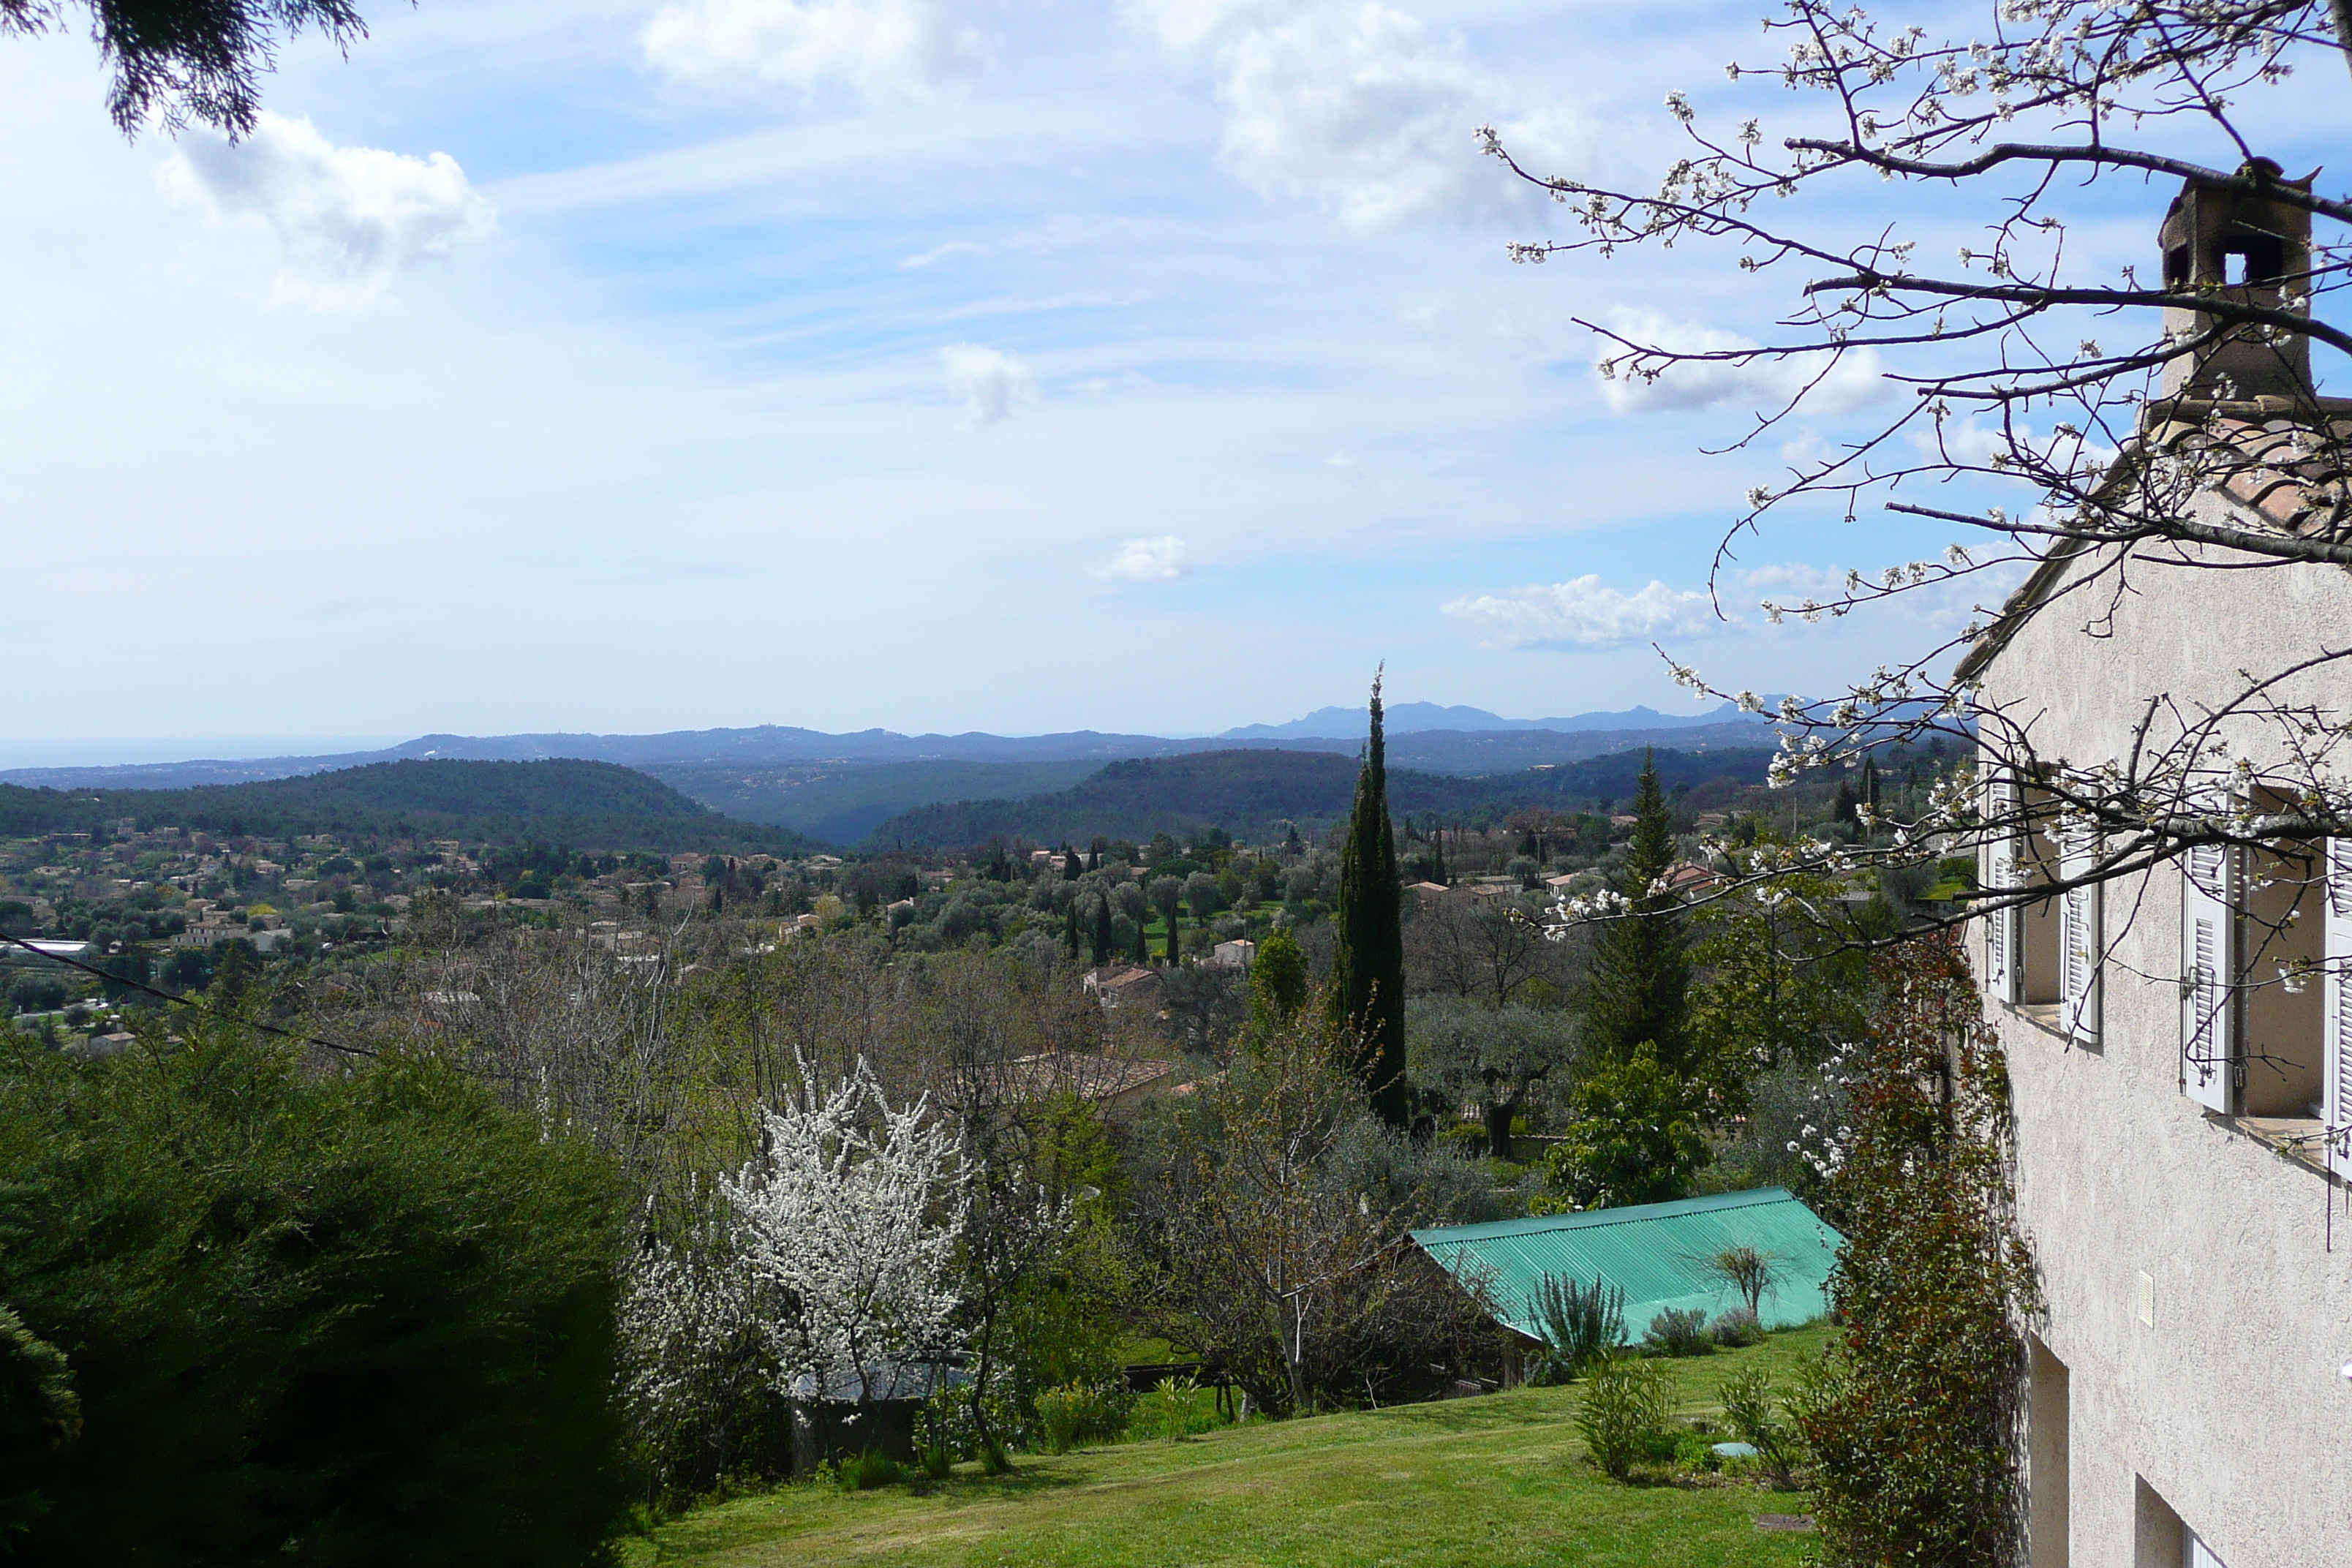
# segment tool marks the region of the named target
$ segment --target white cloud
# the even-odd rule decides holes
[[[1790,357],[1675,363],[1652,381],[1619,373],[1612,378],[1601,376],[1599,363],[1625,353],[1622,344],[1603,338],[1595,349],[1596,373],[1613,413],[1694,409],[1735,405],[1750,412],[1775,412],[1817,378],[1821,381],[1807,396],[1806,407],[1815,414],[1831,415],[1850,411],[1878,398],[1885,390],[1879,356],[1871,349],[1850,350],[1832,363],[1826,350]],[[1630,341],[1682,353],[1725,353],[1759,348],[1758,342],[1732,332],[1672,319],[1653,309],[1619,307],[1611,310],[1611,328]]]
[[[1168,47],[1189,50],[1210,41],[1236,21],[1277,14],[1294,7],[1279,0],[1134,0],[1127,8],[1130,15],[1154,31]]]
[[[1527,585],[1497,595],[1460,597],[1442,606],[1444,613],[1476,627],[1488,646],[1517,647],[1600,647],[1669,637],[1700,637],[1727,629],[1706,593],[1674,590],[1655,579],[1632,595],[1606,586],[1596,574],[1559,584]]]
[[[1013,403],[1035,398],[1039,392],[1034,375],[1017,354],[969,343],[943,347],[940,353],[945,383],[950,392],[964,401],[969,418],[977,426],[1001,422],[1012,413]]]
[[[1372,0],[1143,0],[1129,9],[1173,48],[1191,48],[1220,37],[1221,95],[1228,114],[1220,153],[1226,169],[1264,195],[1310,197],[1334,211],[1352,227],[1375,228],[1422,217],[1526,216],[1537,209],[1528,191],[1476,148],[1474,128],[1500,116],[1502,90],[1478,76],[1456,47],[1431,39],[1417,18]],[[1514,144],[1549,162],[1560,162],[1581,139],[1560,115],[1538,115],[1508,125]]]
[[[449,154],[436,152],[422,159],[379,149],[335,146],[305,119],[289,120],[265,110],[253,132],[236,143],[196,129],[184,133],[161,176],[173,200],[203,208],[218,220],[263,223],[277,234],[289,263],[275,283],[277,296],[320,307],[363,305],[375,300],[396,274],[424,262],[446,258],[459,243],[485,236],[495,214]]]
[[[1145,582],[1171,581],[1188,574],[1190,568],[1183,539],[1171,535],[1157,538],[1128,540],[1115,558],[1097,570],[1095,575],[1107,579]]]
[[[641,38],[647,60],[668,76],[698,83],[755,80],[811,91],[825,81],[845,82],[876,102],[920,99],[988,64],[988,49],[977,32],[956,25],[937,0],[674,0],[653,17]]]

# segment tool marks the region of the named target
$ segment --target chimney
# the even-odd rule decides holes
[[[2224,187],[2191,178],[2172,203],[2159,232],[2167,291],[2190,291],[2309,315],[2311,217],[2309,211],[2266,194]],[[2306,402],[2314,396],[2307,337],[2298,333],[2266,339],[2262,328],[2249,325],[2166,363],[2161,377],[2162,396],[2252,401],[2264,396]],[[2167,307],[2163,320],[2168,339],[2186,341],[2210,331],[2212,318],[2194,308]],[[2279,164],[2258,157],[2240,168],[2239,178],[2308,193],[2318,171],[2300,182],[2284,181]]]

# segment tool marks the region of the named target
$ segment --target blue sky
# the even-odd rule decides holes
[[[286,49],[261,132],[244,144],[113,132],[86,39],[0,40],[0,536],[18,668],[0,739],[647,730],[779,722],[828,729],[1212,731],[1357,699],[1383,658],[1392,695],[1531,715],[1691,701],[1663,677],[1653,637],[1737,685],[1817,691],[1957,626],[1965,603],[1820,627],[1766,628],[1751,603],[1766,589],[1935,552],[1944,539],[1890,523],[1795,521],[1747,550],[1726,626],[1696,599],[1725,520],[1780,468],[1772,451],[1711,458],[1765,387],[1751,381],[1612,405],[1572,315],[1624,312],[1675,328],[1762,334],[1781,301],[1698,256],[1510,265],[1505,243],[1559,231],[1471,137],[1487,121],[1550,168],[1603,174],[1652,167],[1675,137],[1665,90],[1729,106],[1722,62],[1757,48],[1756,5],[1327,0],[634,0],[379,5],[348,62],[311,40]],[[2081,244],[2139,256],[2168,192],[2099,210]]]

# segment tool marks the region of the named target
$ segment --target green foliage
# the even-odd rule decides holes
[[[1629,1479],[1636,1464],[1651,1456],[1654,1444],[1665,1434],[1670,1388],[1661,1370],[1654,1363],[1633,1358],[1611,1358],[1596,1367],[1587,1380],[1577,1420],[1593,1462],[1612,1479],[1622,1481]]]
[[[1288,929],[1276,928],[1259,942],[1251,970],[1251,1036],[1262,1039],[1290,1022],[1307,1004],[1311,983],[1308,963],[1304,952]]]
[[[33,1334],[12,1310],[0,1305],[0,1557],[9,1554],[11,1542],[27,1532],[53,1505],[37,1487],[30,1484],[49,1458],[80,1436],[81,1410],[66,1358],[56,1348]]]
[[[1925,937],[1874,963],[1878,997],[1869,1034],[1846,1065],[1849,1136],[1829,1186],[1832,1215],[1848,1238],[1831,1282],[1843,1330],[1798,1393],[1797,1421],[1816,1459],[1823,1559],[1831,1567],[2012,1563],[2021,1531],[2022,1486],[2015,1445],[2024,1361],[2019,1325],[2040,1306],[2032,1256],[2012,1221],[2006,1070],[1956,939]]]
[[[1546,1347],[1528,1380],[1540,1386],[1570,1383],[1591,1365],[1605,1358],[1624,1337],[1624,1290],[1596,1277],[1591,1287],[1582,1286],[1576,1279],[1543,1275],[1533,1304]]]
[[[81,830],[123,816],[212,831],[287,837],[326,832],[514,844],[534,839],[596,848],[704,849],[716,847],[767,849],[789,855],[813,847],[796,833],[724,818],[647,774],[613,763],[575,760],[499,762],[436,759],[383,763],[293,778],[174,790],[78,789],[68,792],[0,784],[0,838]]]
[[[965,799],[911,809],[874,827],[867,843],[941,847],[985,843],[994,836],[1055,845],[1097,833],[1143,844],[1160,835],[1189,838],[1202,821],[1223,822],[1235,836],[1256,844],[1281,840],[1293,825],[1334,824],[1347,817],[1360,771],[1353,757],[1328,751],[1248,749],[1113,762],[1070,788],[1018,799]],[[1509,741],[1491,734],[1480,740],[1478,760],[1462,757],[1463,775],[1394,766],[1386,771],[1390,804],[1398,813],[1437,813],[1457,822],[1498,816],[1528,805],[1572,809],[1630,794],[1635,758],[1621,753],[1515,771],[1497,771],[1491,747]],[[1654,768],[1668,784],[1732,778],[1761,784],[1774,752],[1767,747],[1699,752],[1658,752]],[[1396,743],[1407,747],[1422,738],[1407,735]]]
[[[840,1461],[835,1472],[836,1483],[842,1490],[850,1492],[869,1490],[901,1483],[908,1479],[907,1469],[896,1459],[879,1450],[850,1455]]]
[[[1726,1425],[1738,1439],[1754,1447],[1776,1489],[1794,1489],[1796,1468],[1805,1456],[1801,1435],[1779,1408],[1769,1373],[1760,1366],[1749,1365],[1725,1380],[1717,1390]]]
[[[1513,1131],[1535,1086],[1576,1060],[1580,1038],[1577,1018],[1563,1011],[1513,1004],[1495,1008],[1464,997],[1429,996],[1413,999],[1407,1006],[1408,1064],[1412,1087],[1451,1110],[1475,1101],[1483,1110],[1487,1155],[1507,1161],[1514,1158]]]
[[[0,1045],[0,1296],[71,1360],[85,1421],[79,1440],[36,1463],[30,1478],[55,1506],[19,1548],[26,1563],[398,1564],[482,1561],[567,1567],[599,1558],[625,1503],[611,1399],[613,1287],[619,1208],[608,1168],[593,1153],[498,1107],[480,1085],[432,1058],[394,1056],[356,1070],[318,1074],[287,1047],[217,1025],[191,1028],[185,1046],[146,1045],[107,1061],[83,1065],[16,1041]]]
[[[1718,1345],[1726,1349],[1737,1349],[1760,1342],[1765,1333],[1756,1313],[1745,1306],[1727,1310],[1718,1315],[1708,1331],[1710,1338]]]
[[[1660,1066],[1654,1053],[1646,1046],[1637,1048],[1630,1060],[1601,1068],[1578,1087],[1572,1099],[1573,1115],[1562,1140],[1546,1152],[1547,1179],[1553,1191],[1580,1208],[1606,1207],[1671,1200],[1687,1195],[1695,1174],[1712,1157],[1689,1089]]]
[[[1643,1335],[1644,1351],[1676,1357],[1712,1353],[1716,1348],[1706,1331],[1706,1315],[1702,1309],[1667,1309],[1654,1316]]]
[[[1161,1378],[1149,1394],[1136,1404],[1128,1429],[1132,1436],[1174,1442],[1213,1429],[1219,1422],[1213,1408],[1203,1408],[1199,1384],[1190,1375],[1180,1378],[1171,1374]]]
[[[1074,1382],[1043,1391],[1034,1399],[1040,1446],[1050,1454],[1065,1454],[1087,1443],[1116,1440],[1125,1430],[1137,1401],[1121,1379],[1107,1379],[1092,1383]]]
[[[1336,919],[1329,1002],[1336,1023],[1360,1041],[1361,1072],[1376,1112],[1391,1126],[1403,1127],[1412,1120],[1404,1034],[1404,989],[1401,900],[1393,832],[1387,795],[1381,682],[1376,676],[1370,700],[1370,738],[1347,830],[1339,852],[1339,895]]]
[[[1868,991],[1867,963],[1859,952],[1842,951],[1819,914],[1842,889],[1832,879],[1808,873],[1785,873],[1762,880],[1748,880],[1702,905],[1691,917],[1692,953],[1703,974],[1689,994],[1692,1074],[1706,1084],[1723,1109],[1738,1114],[1750,1110],[1750,1086],[1759,1075],[1823,1061],[1839,1044],[1860,1037]],[[1729,854],[1734,879],[1756,879],[1783,847],[1767,837]]]
[[[1596,926],[1589,962],[1583,1008],[1586,1037],[1591,1049],[1599,1057],[1627,1062],[1645,1045],[1664,1068],[1678,1075],[1687,1068],[1687,993],[1691,978],[1687,931],[1679,896],[1665,884],[1675,862],[1676,844],[1654,753],[1647,756],[1637,784],[1633,811],[1636,819],[1622,868],[1612,879],[1612,888],[1624,902],[1624,912]]]

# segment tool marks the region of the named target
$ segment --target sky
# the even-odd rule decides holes
[[[1563,236],[1567,225],[1474,142],[1486,121],[1539,166],[1594,178],[1653,172],[1678,135],[1663,98],[1685,89],[1706,114],[1782,107],[1780,89],[1727,84],[1723,62],[1758,54],[1758,3],[1540,4],[1536,0],[428,0],[366,6],[372,36],[344,57],[313,38],[286,47],[253,137],[117,132],[87,38],[0,39],[0,588],[16,658],[0,744],[63,761],[52,742],[170,750],[179,739],[647,731],[776,723],[830,730],[1209,732],[1359,700],[1383,661],[1392,699],[1470,703],[1516,717],[1691,703],[1651,644],[1735,686],[1818,693],[1950,635],[1970,614],[1966,595],[1822,626],[1768,626],[1755,601],[1940,552],[1946,534],[1886,518],[1800,517],[1748,543],[1708,595],[1713,552],[1749,487],[1783,475],[1775,445],[1717,456],[1788,373],[1759,369],[1637,390],[1602,381],[1579,316],[1758,340],[1784,304],[1712,257],[1664,253],[1515,266],[1507,242]],[[2095,212],[2079,244],[2147,256],[2168,192],[2147,190]],[[1780,443],[1831,440],[1899,394],[1864,375]]]

